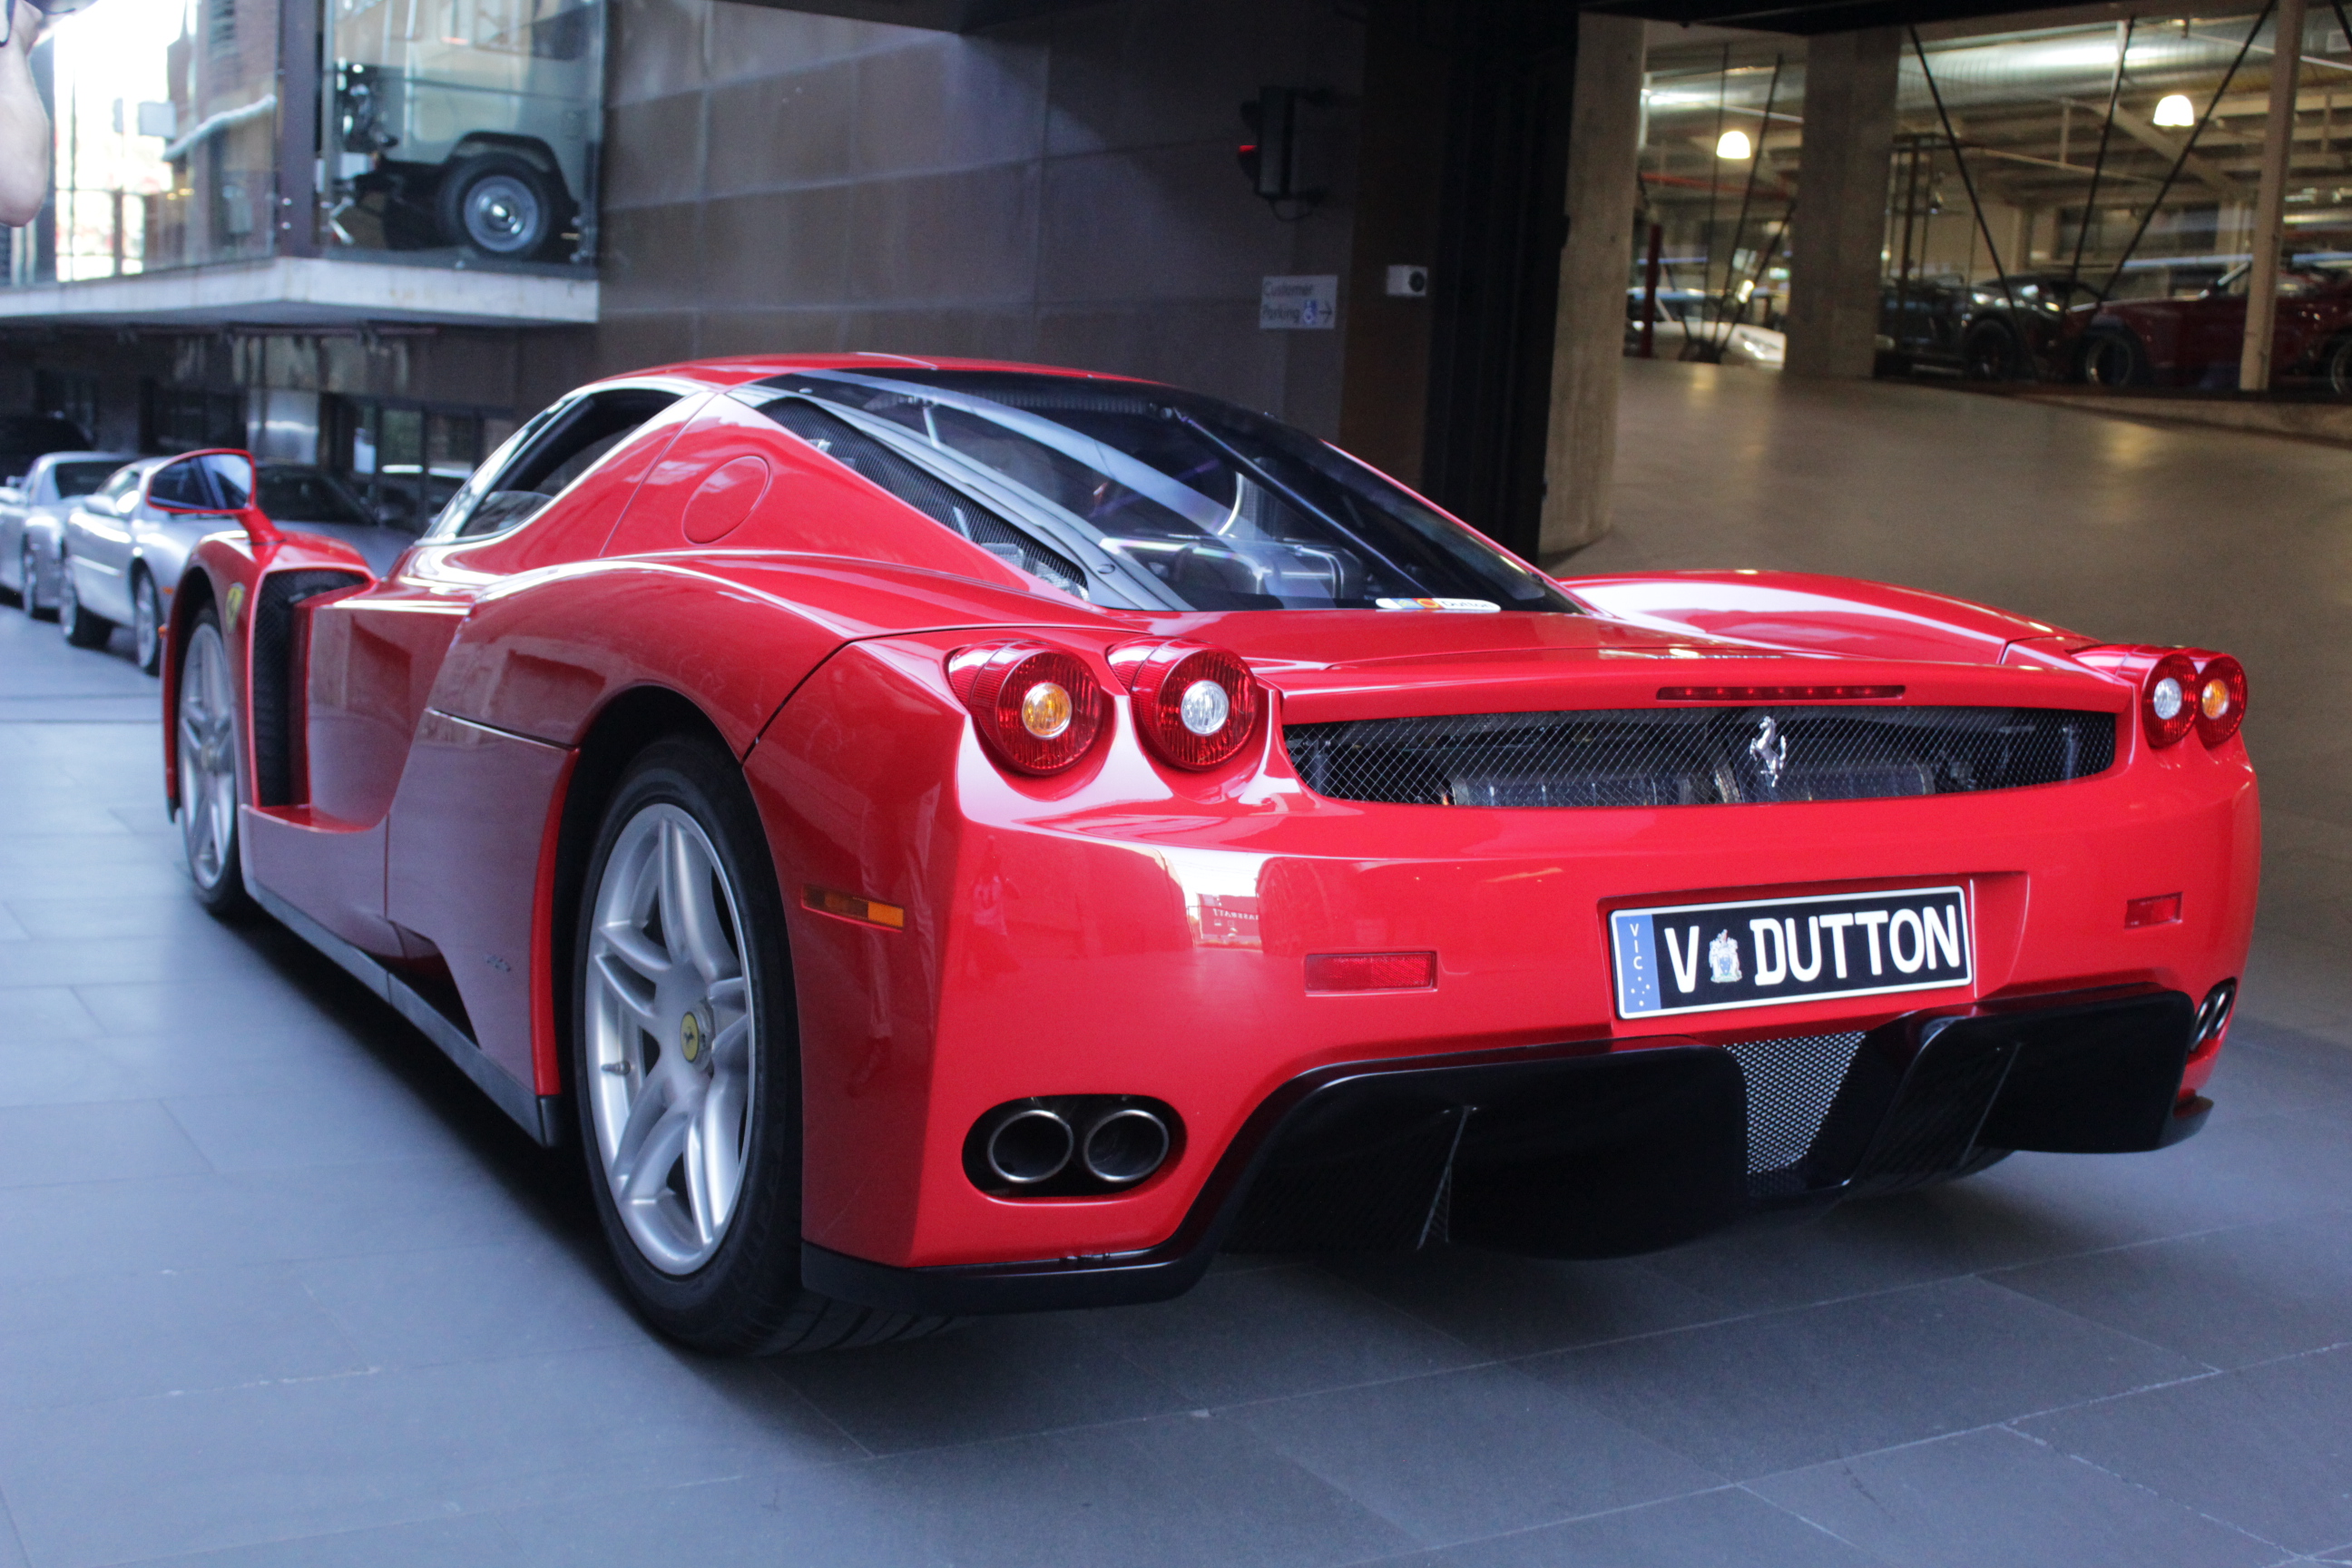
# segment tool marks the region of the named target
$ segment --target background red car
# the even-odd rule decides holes
[[[2080,380],[2108,386],[2146,385],[2235,387],[2245,331],[2248,267],[2241,266],[2199,295],[2188,298],[2109,301],[2100,306],[2077,342],[2074,364]],[[2280,270],[2273,362],[2279,376],[2314,381],[2334,396],[2352,396],[2352,263],[2299,258]]]
[[[1442,1237],[1549,1257],[1600,1257],[1670,1245],[1749,1216],[1969,1174],[2012,1150],[2157,1149],[2199,1127],[2250,935],[2259,830],[2237,661],[2214,652],[2116,646],[1936,595],[1836,579],[1733,572],[1554,582],[1327,444],[1225,404],[1146,383],[1014,367],[839,356],[700,363],[587,386],[519,430],[390,574],[253,511],[248,458],[197,453],[157,476],[150,495],[242,522],[205,541],[173,605],[166,773],[201,898],[217,909],[251,899],[379,991],[541,1141],[579,1139],[605,1233],[637,1307],[667,1333],[723,1351],[811,1349],[919,1332],[958,1314],[1154,1300],[1188,1289],[1218,1249],[1411,1248]]]

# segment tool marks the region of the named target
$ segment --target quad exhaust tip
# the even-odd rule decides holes
[[[1135,1186],[1166,1166],[1181,1148],[1181,1129],[1174,1111],[1160,1102],[1120,1094],[1031,1097],[1001,1104],[978,1119],[965,1141],[965,1171],[974,1184],[999,1196],[1051,1197],[1104,1195]]]
[[[990,1173],[1005,1184],[1019,1187],[1033,1186],[1050,1180],[1066,1168],[1077,1141],[1069,1121],[1055,1110],[1034,1105],[1001,1117],[984,1140],[985,1160]]]
[[[1160,1167],[1168,1154],[1171,1142],[1168,1127],[1159,1115],[1140,1107],[1129,1106],[1111,1110],[1095,1119],[1087,1129],[1080,1148],[1080,1157],[1087,1173],[1105,1184],[1128,1185],[1143,1179]]]

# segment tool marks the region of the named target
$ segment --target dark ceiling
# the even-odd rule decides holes
[[[2012,0],[1560,0],[1564,5],[1675,24],[1706,24],[1809,35],[1889,25],[1941,23],[2016,14],[2046,6]],[[1097,0],[751,0],[784,9],[950,31],[967,32],[1094,3]],[[1457,5],[1476,5],[1482,0],[1454,0]]]

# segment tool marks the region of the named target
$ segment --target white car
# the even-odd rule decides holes
[[[102,647],[118,623],[132,626],[136,663],[151,675],[159,670],[163,631],[173,595],[196,541],[236,524],[230,515],[161,510],[150,504],[146,488],[153,472],[173,459],[158,456],[126,466],[66,512],[58,603],[58,620],[68,643],[84,647]],[[355,548],[379,574],[384,574],[415,541],[414,531],[389,526],[329,472],[306,465],[266,464],[257,472],[257,504],[271,520],[285,529],[331,536]]]
[[[1727,310],[1718,296],[1678,289],[1657,293],[1653,356],[1659,359],[1714,361],[1728,365],[1779,370],[1785,364],[1786,333],[1762,322],[1769,319],[1769,305],[1761,294],[1743,312],[1737,305]],[[1626,353],[1638,354],[1643,332],[1643,293],[1635,289],[1629,291]]]
[[[20,605],[29,616],[41,616],[54,603],[62,519],[75,500],[96,491],[110,475],[133,458],[131,454],[68,450],[41,455],[17,481],[0,489],[0,587],[16,592]]]

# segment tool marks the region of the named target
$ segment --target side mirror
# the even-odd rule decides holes
[[[280,536],[257,503],[257,472],[255,458],[246,451],[228,449],[211,449],[189,453],[154,469],[148,478],[144,499],[151,507],[166,512],[226,514],[235,516],[256,544],[276,542]]]

